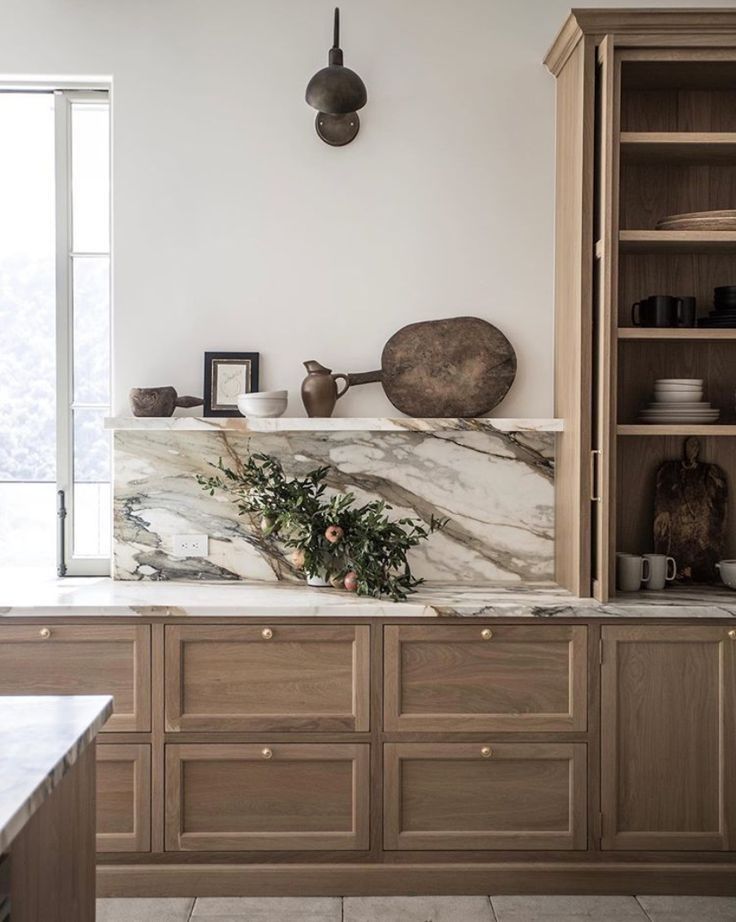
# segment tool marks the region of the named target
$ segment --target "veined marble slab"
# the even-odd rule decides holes
[[[330,589],[314,589],[301,585],[233,582],[191,583],[160,581],[120,582],[109,578],[29,579],[0,573],[0,617],[106,616],[167,617],[201,616],[278,618],[283,617],[409,617],[475,618],[479,617],[548,618],[736,618],[736,593],[726,589],[669,589],[662,592],[641,592],[606,604],[574,596],[554,585],[465,587],[451,584],[425,584],[405,603],[368,599]]]
[[[382,431],[405,431],[428,432],[453,431],[548,432],[561,432],[564,428],[564,420],[551,418],[412,418],[408,417],[392,418],[346,418],[334,417],[326,418],[288,417],[272,418],[216,418],[173,416],[164,418],[152,417],[109,417],[105,419],[105,428],[120,431],[229,431],[259,433],[294,432],[298,431],[327,432],[357,431],[361,432]]]
[[[412,567],[419,578],[471,584],[494,582],[531,583],[553,579],[554,560],[554,434],[549,432],[512,432],[472,430],[355,432],[351,431],[252,433],[224,430],[192,434],[174,430],[118,431],[114,437],[114,575],[120,579],[252,580],[299,583],[303,578],[275,538],[262,535],[255,517],[240,517],[233,498],[219,491],[212,497],[197,484],[195,474],[213,474],[210,464],[221,458],[233,468],[250,452],[264,452],[282,459],[288,474],[302,474],[318,466],[330,466],[329,489],[339,492],[353,492],[360,503],[380,498],[391,504],[395,517],[410,516],[429,522],[431,515],[448,518],[448,526],[411,553]],[[206,558],[183,558],[173,555],[173,535],[208,534],[210,552]]]
[[[0,724],[2,739],[0,746],[0,854],[6,850],[34,813],[50,795],[112,713],[112,696],[0,696]]]

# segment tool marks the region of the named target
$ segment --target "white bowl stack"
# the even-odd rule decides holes
[[[709,403],[703,400],[703,379],[686,379],[659,379],[655,382],[654,399],[641,413],[641,422],[663,425],[670,424],[703,424],[714,423],[718,420],[720,411]]]

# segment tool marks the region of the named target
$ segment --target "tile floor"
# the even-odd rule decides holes
[[[487,897],[260,898],[136,899],[98,899],[98,922],[584,922],[736,922],[736,897],[643,896],[639,897],[597,896],[499,896]]]

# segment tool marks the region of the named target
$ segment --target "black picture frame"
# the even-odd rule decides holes
[[[238,366],[244,367],[243,376],[244,389],[239,393],[251,393],[259,390],[259,352],[204,352],[204,400],[203,417],[242,417],[235,403],[225,402],[219,377],[221,370],[228,367],[232,370]]]

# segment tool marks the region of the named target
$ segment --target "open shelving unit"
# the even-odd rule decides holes
[[[665,461],[681,457],[685,440],[695,435],[701,441],[701,460],[715,463],[724,469],[733,490],[736,483],[736,328],[657,329],[632,326],[632,303],[653,294],[695,295],[700,316],[711,310],[714,286],[736,284],[736,231],[656,230],[657,221],[664,215],[736,207],[736,55],[733,50],[617,48],[612,43],[602,48],[599,59],[598,192],[594,272],[599,282],[593,297],[595,343],[593,447],[597,468],[593,475],[594,593],[603,600],[615,595],[615,551],[643,553],[653,550],[654,491],[657,468]],[[652,397],[654,381],[661,377],[703,377],[706,399],[722,411],[717,424],[643,424],[638,419],[640,410]],[[729,556],[736,556],[736,536],[731,528]]]

